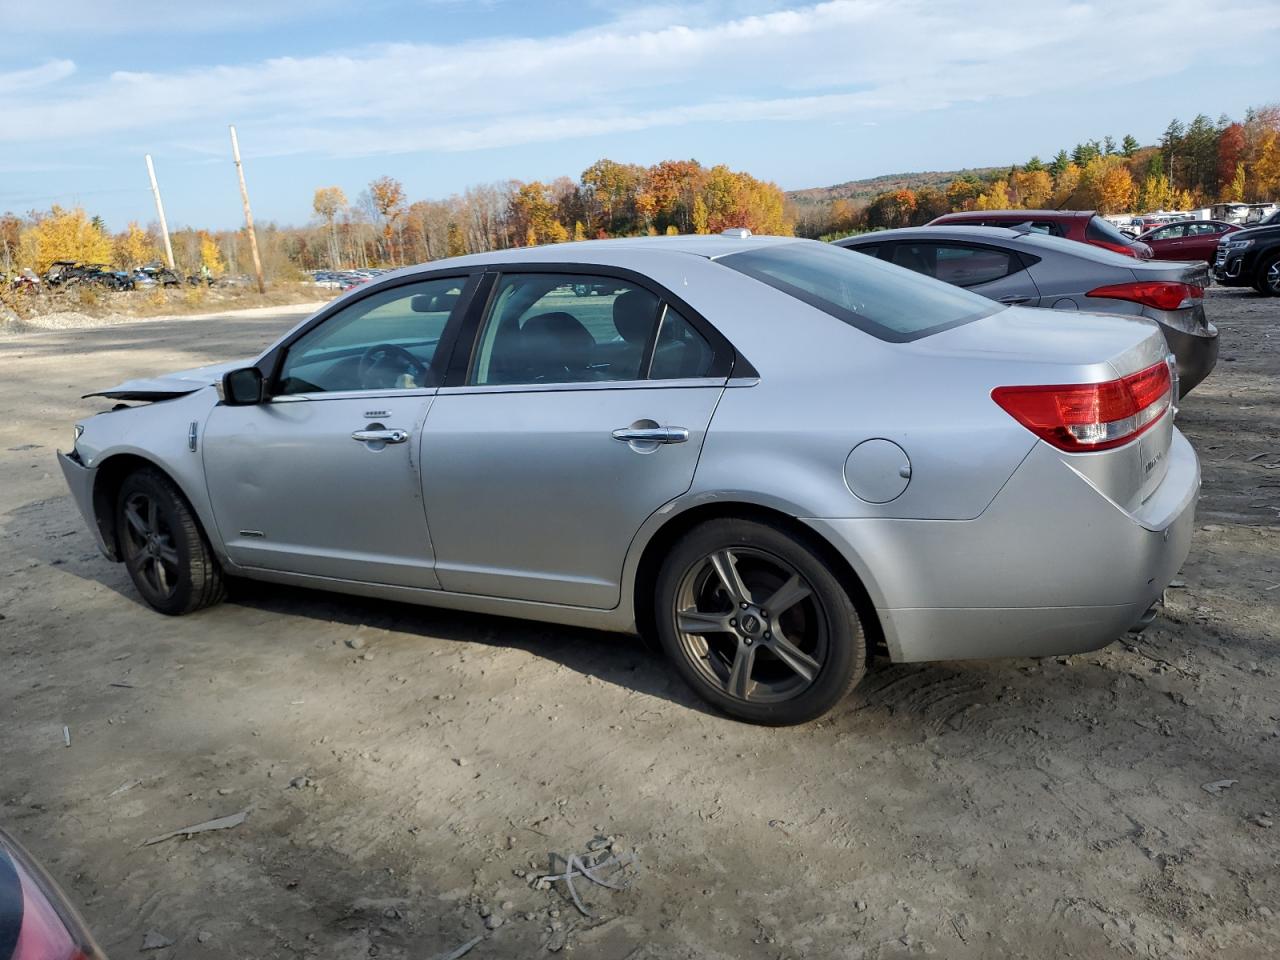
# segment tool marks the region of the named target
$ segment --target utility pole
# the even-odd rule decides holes
[[[163,206],[151,155],[147,154],[145,158],[146,165],[155,202],[165,250],[167,265],[170,270],[175,270],[175,263],[169,234]]]
[[[234,161],[238,177],[243,204],[247,230],[250,243],[251,253],[260,294],[265,294],[265,283],[258,248],[249,199],[241,160],[236,131],[234,125],[230,125],[230,135]]]

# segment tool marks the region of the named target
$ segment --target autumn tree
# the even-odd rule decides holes
[[[1007,179],[999,179],[993,183],[975,200],[974,209],[979,210],[999,210],[1011,208],[1012,204],[1009,192],[1009,185]]]
[[[88,217],[82,208],[66,209],[55,205],[47,214],[39,216],[21,237],[22,260],[33,265],[37,273],[43,275],[55,261],[66,260],[90,263],[109,263],[112,259],[112,243],[110,237]]]
[[[915,191],[916,197],[916,207],[911,216],[910,221],[913,226],[925,224],[950,211],[950,207],[945,193],[937,188],[926,186]]]
[[[12,272],[15,268],[15,262],[20,248],[23,223],[21,219],[12,213],[8,212],[0,216],[0,263],[5,274]]]
[[[131,221],[125,230],[114,238],[112,263],[123,270],[133,270],[148,263],[157,258],[158,254],[157,246],[151,235],[140,227],[136,221]]]
[[[953,179],[946,189],[945,195],[952,210],[963,210],[970,209],[973,203],[982,192],[982,184],[977,180],[971,177],[964,177]]]
[[[199,231],[199,256],[202,274],[213,277],[219,277],[227,270],[217,241],[208,231]]]
[[[1174,200],[1168,178],[1163,172],[1158,169],[1153,172],[1149,172],[1143,180],[1137,194],[1136,205],[1139,212],[1145,213],[1165,209],[1173,205]]]
[[[341,188],[337,186],[316,188],[313,198],[313,210],[325,223],[328,234],[329,264],[331,268],[336,269],[340,263],[336,225],[338,214],[347,206],[347,199]]]
[[[909,226],[918,205],[916,193],[908,188],[878,194],[869,204],[866,211],[866,223],[869,229],[886,228],[891,229],[899,227]]]
[[[590,200],[590,214],[589,225],[594,222],[610,233],[615,230],[615,220],[624,214],[627,200],[633,198],[636,187],[642,176],[643,168],[602,158],[582,173],[581,182]]]
[[[1072,162],[1068,162],[1054,179],[1054,188],[1050,206],[1056,209],[1062,209],[1072,197],[1076,190],[1081,178],[1081,168]]]
[[[704,197],[699,195],[694,199],[691,217],[693,232],[697,234],[709,234],[709,211]]]
[[[1244,125],[1237,123],[1230,123],[1222,129],[1218,137],[1216,176],[1223,199],[1242,199],[1244,183],[1242,176],[1239,185],[1235,183],[1238,170],[1243,170],[1243,160],[1246,142]],[[1238,188],[1236,197],[1228,197],[1226,193],[1234,187]]]
[[[556,217],[556,205],[550,196],[548,187],[540,182],[535,181],[525,184],[518,184],[510,202],[513,224],[524,245],[531,246],[568,241],[570,231]]]
[[[369,195],[371,203],[381,222],[384,250],[387,261],[393,265],[398,263],[395,240],[400,221],[404,214],[406,197],[402,184],[394,178],[385,175],[372,181],[369,185]]]
[[[1020,208],[1033,209],[1042,207],[1052,194],[1053,184],[1048,172],[1042,167],[1035,170],[1026,169],[1014,173],[1010,178],[1009,184],[1011,198]]]
[[[1120,162],[1108,164],[1102,175],[1099,187],[1099,200],[1096,208],[1103,214],[1112,214],[1132,210],[1136,194],[1133,178],[1127,166]]]
[[[1280,132],[1271,129],[1260,139],[1257,159],[1252,166],[1252,191],[1255,198],[1260,200],[1272,198],[1280,194]]]

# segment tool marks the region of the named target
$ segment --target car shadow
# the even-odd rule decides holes
[[[702,702],[672,671],[656,642],[634,634],[617,633],[416,604],[355,596],[308,588],[237,579],[231,585],[227,602],[261,612],[306,618],[358,628],[390,631],[403,635],[518,650],[599,680],[668,701],[683,708],[715,716],[721,715]]]

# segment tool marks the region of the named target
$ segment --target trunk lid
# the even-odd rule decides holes
[[[909,345],[913,350],[932,355],[946,354],[957,361],[966,382],[973,373],[983,378],[978,388],[1101,383],[1126,377],[1167,361],[1169,351],[1160,327],[1144,317],[1012,307],[980,320],[929,337]],[[1129,443],[1106,450],[1071,453],[1053,448],[1065,464],[1123,509],[1133,512],[1156,491],[1168,470],[1168,452],[1172,442],[1174,411],[1173,405],[1156,423]],[[991,401],[1001,417],[1008,414]]]

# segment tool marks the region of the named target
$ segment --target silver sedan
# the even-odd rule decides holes
[[[1096,246],[1044,234],[1024,226],[1012,228],[956,225],[881,231],[839,240],[836,244],[937,278],[1007,304],[1145,316],[1158,322],[1178,363],[1182,396],[1210,375],[1219,354],[1218,331],[1205,315],[1202,293],[1210,281],[1206,264],[1137,259]]]
[[[163,614],[186,614],[219,601],[231,576],[657,637],[681,676],[708,702],[745,721],[799,723],[827,712],[860,680],[875,649],[896,661],[1061,654],[1093,649],[1150,620],[1152,605],[1187,556],[1199,483],[1198,458],[1173,423],[1177,376],[1158,326],[1144,319],[1012,308],[927,277],[820,243],[738,233],[732,235],[602,241],[506,251],[442,261],[385,275],[332,302],[255,359],[122,384],[97,394],[120,402],[112,411],[82,420],[60,466],[104,554],[127,565],[140,596]]]

